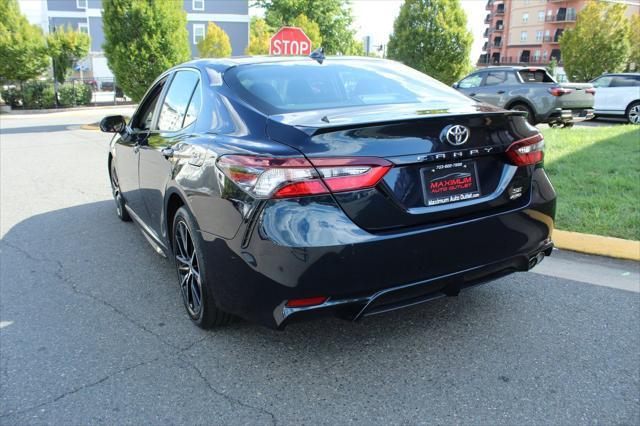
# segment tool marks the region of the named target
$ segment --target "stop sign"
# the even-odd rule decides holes
[[[311,42],[309,38],[302,29],[295,27],[282,27],[270,40],[270,48],[269,53],[272,55],[309,55],[311,52]]]

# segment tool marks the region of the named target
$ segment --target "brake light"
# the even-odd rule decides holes
[[[573,90],[571,89],[556,87],[557,88],[552,88],[548,89],[549,93],[550,93],[554,96],[561,96],[567,94],[572,93]]]
[[[584,90],[586,91],[584,92],[594,95],[596,94],[596,89],[594,88],[589,88]]]
[[[323,194],[334,192],[348,191],[368,188],[376,185],[392,166],[390,162],[384,159],[368,157],[338,158],[315,158],[310,161],[303,157],[289,158],[275,158],[240,155],[226,155],[219,158],[217,165],[227,178],[233,181],[245,191],[256,198],[281,198]]]
[[[285,307],[305,307],[319,305],[324,303],[329,299],[326,297],[310,297],[312,298],[298,299],[292,299],[287,301]]]
[[[510,145],[505,152],[511,163],[517,166],[523,166],[535,164],[541,162],[544,157],[543,149],[544,147],[544,140],[541,134],[538,134],[515,142]]]

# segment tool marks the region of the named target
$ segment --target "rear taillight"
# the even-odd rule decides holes
[[[550,93],[554,96],[561,96],[567,94],[572,93],[573,90],[571,89],[562,88],[556,87],[557,88],[552,88],[548,89],[549,93]]]
[[[594,95],[596,94],[596,89],[594,88],[589,88],[584,90],[586,91],[584,92]]]
[[[544,147],[544,140],[541,134],[538,134],[515,142],[510,145],[505,152],[511,163],[517,166],[523,166],[535,164],[541,162],[544,157],[543,149]]]
[[[310,161],[302,157],[290,158],[275,158],[240,155],[226,155],[219,158],[217,165],[224,175],[235,183],[252,196],[258,198],[283,198],[322,194],[363,189],[375,186],[391,167],[391,163],[384,159],[367,157],[339,158],[315,158]]]

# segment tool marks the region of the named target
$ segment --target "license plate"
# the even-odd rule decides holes
[[[427,206],[433,206],[446,204],[468,200],[480,197],[479,184],[475,162],[466,161],[436,165],[422,169],[422,173],[424,181],[424,187],[425,199]]]

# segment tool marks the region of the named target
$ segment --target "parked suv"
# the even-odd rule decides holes
[[[507,109],[523,111],[528,112],[528,120],[532,125],[540,122],[569,127],[575,122],[592,119],[594,115],[593,111],[595,91],[590,83],[558,83],[550,76],[544,68],[528,67],[511,67],[501,66],[481,69],[471,74],[452,86],[458,90],[475,99]]]
[[[595,104],[595,113],[599,116],[614,116],[626,118],[629,123],[636,124],[640,124],[640,73],[620,73],[618,74],[604,74],[591,82],[596,89]]]

